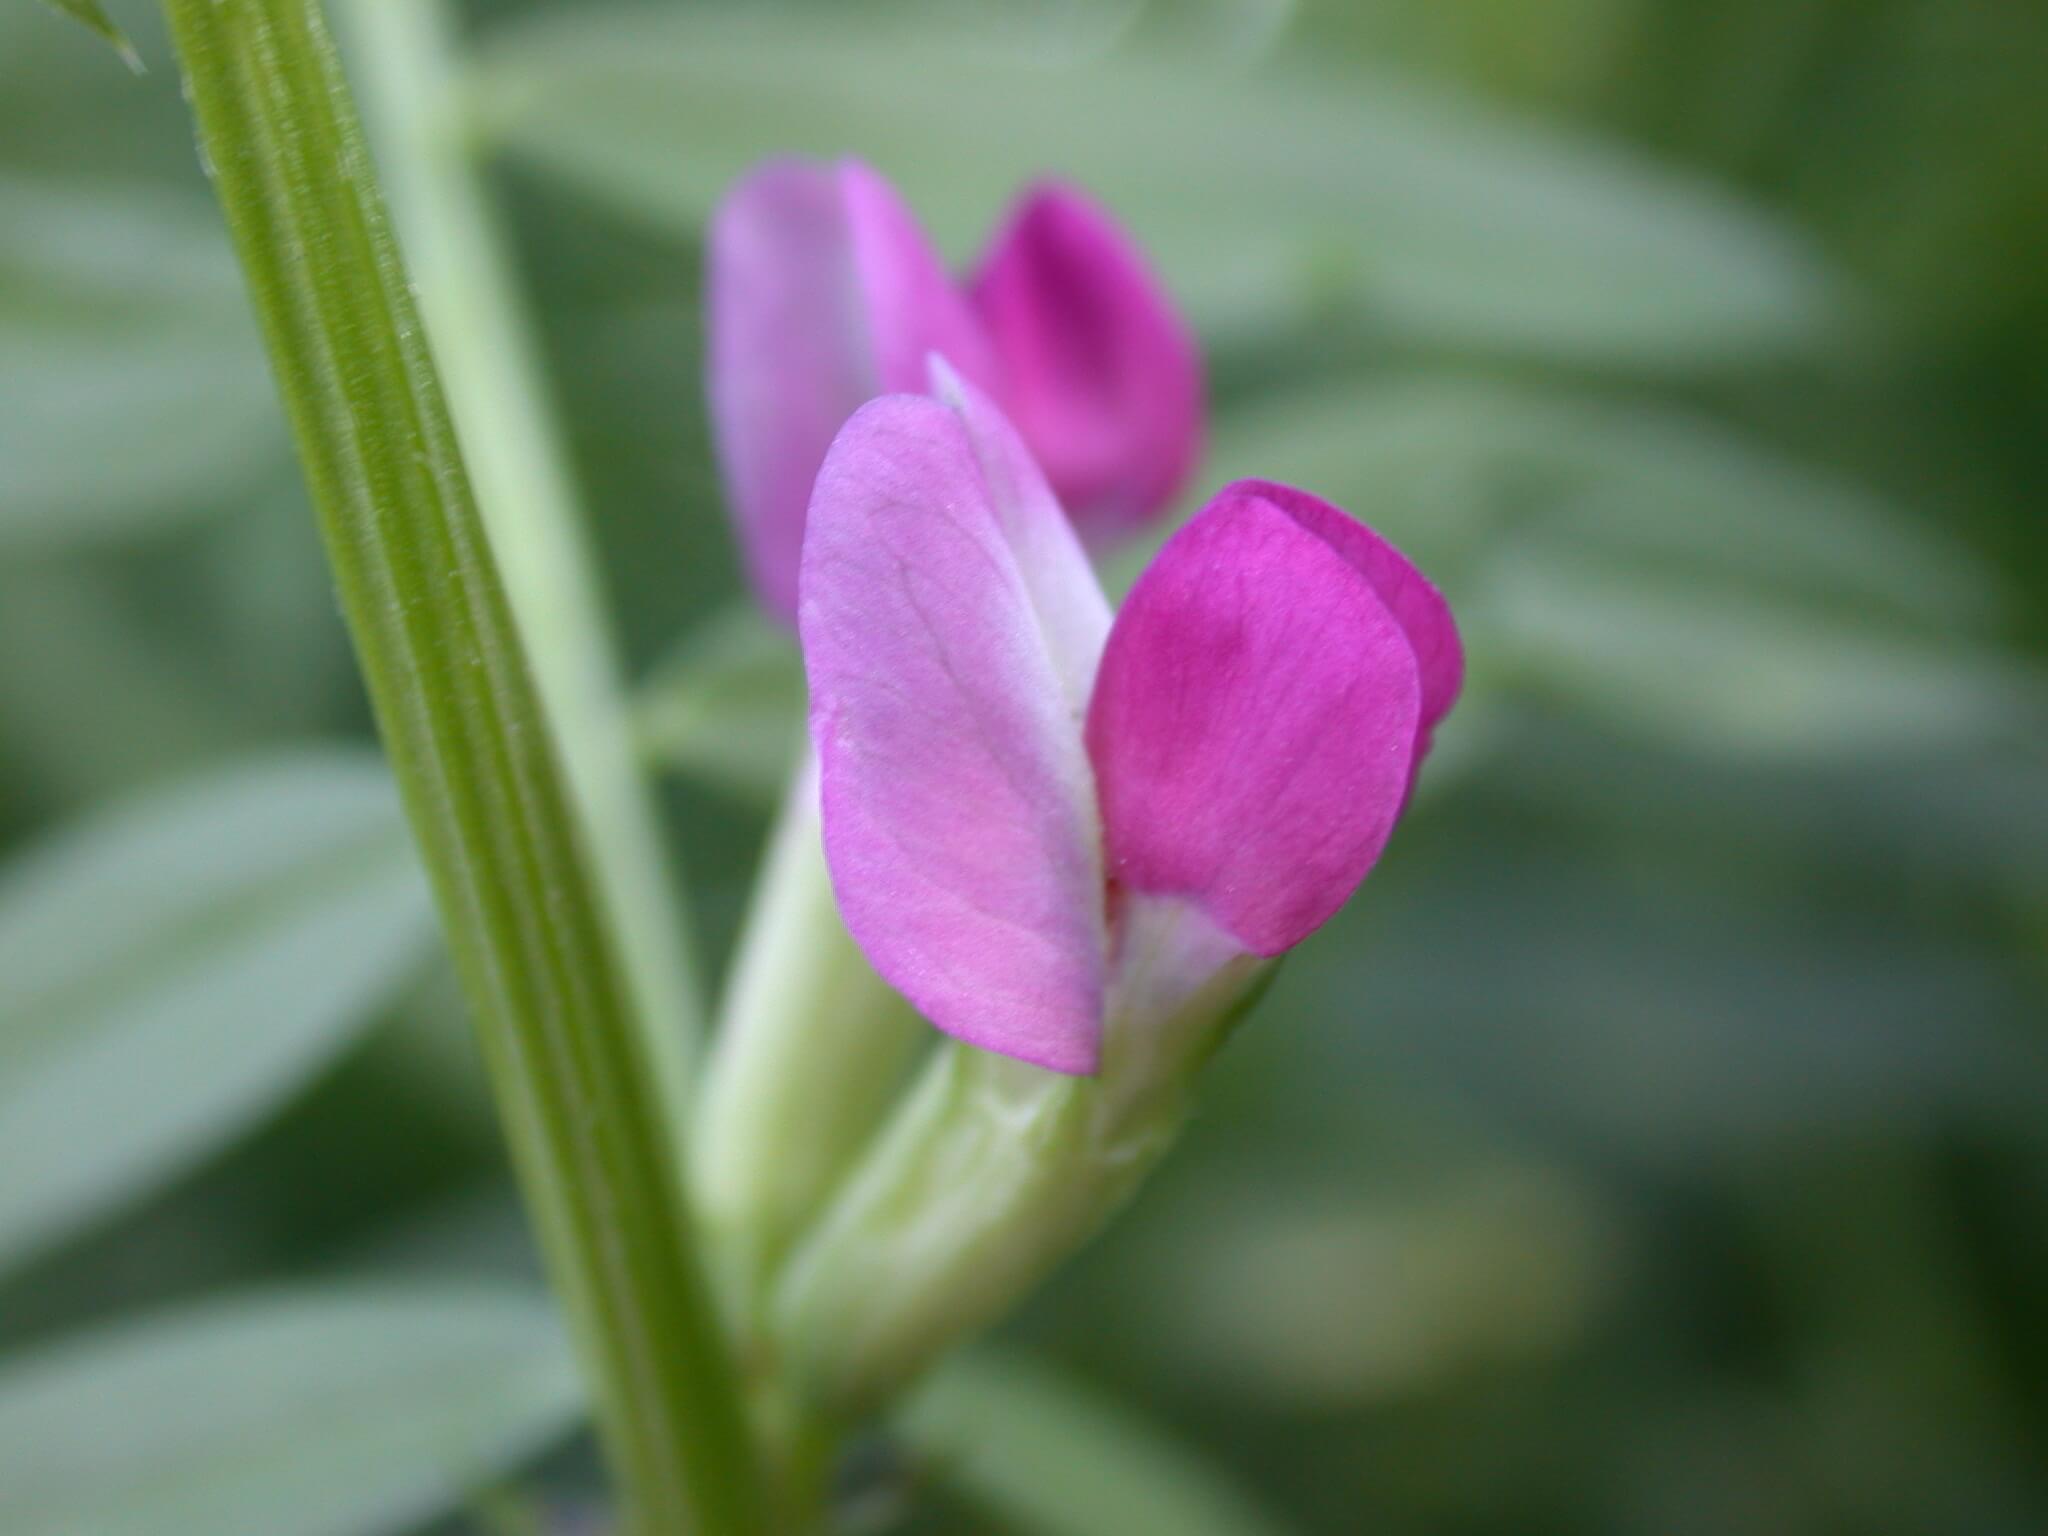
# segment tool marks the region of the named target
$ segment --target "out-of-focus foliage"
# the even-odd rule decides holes
[[[651,762],[726,790],[761,807],[771,804],[802,743],[805,689],[800,663],[786,634],[751,605],[735,605],[696,627],[654,670],[644,686],[638,731]]]
[[[131,68],[141,69],[140,61],[124,34],[115,26],[98,0],[47,0],[53,8],[75,19],[114,48]]]
[[[1476,104],[1417,91],[1391,75],[1251,74],[1184,50],[1046,59],[1010,34],[847,13],[679,7],[614,17],[600,26],[565,11],[513,33],[486,54],[476,85],[479,119],[512,147],[643,219],[691,231],[741,169],[767,153],[859,154],[891,169],[943,240],[983,226],[1020,181],[1052,171],[1081,180],[1113,205],[1156,254],[1167,280],[1213,338],[1265,337],[1310,315],[1358,319],[1431,342],[1575,358],[1706,362],[1793,349],[1825,327],[1840,296],[1803,245],[1710,191],[1593,143],[1497,120]]]
[[[1005,1356],[969,1353],[939,1369],[899,1416],[899,1434],[928,1476],[939,1477],[990,1516],[1048,1536],[1102,1536],[1115,1531],[1171,1531],[1186,1536],[1281,1536],[1281,1528],[1186,1450],[1165,1441],[1145,1425],[1041,1367]]]
[[[222,247],[217,221],[202,202],[146,187],[92,190],[24,177],[0,184],[0,297],[5,317],[0,383],[10,406],[0,430],[0,540],[11,550],[108,541],[156,521],[202,516],[225,494],[246,495],[252,479],[273,467],[275,407],[235,268]]]
[[[341,1287],[271,1295],[151,1318],[25,1355],[0,1383],[0,1516],[17,1536],[272,1536],[283,1529],[321,1536],[403,1527],[460,1499],[473,1479],[558,1435],[579,1408],[573,1363],[550,1308],[527,1287],[443,1284],[399,1288]]]
[[[1400,836],[1360,899],[1298,955],[1218,1066],[1185,1148],[1126,1218],[1011,1330],[1083,1386],[1076,1407],[1038,1366],[944,1378],[902,1447],[854,1470],[863,1511],[916,1510],[911,1530],[1128,1531],[1160,1507],[1308,1532],[1656,1536],[2038,1530],[2048,1519],[2048,1137],[2048,535],[2048,19],[2025,0],[1287,0],[607,6],[479,3],[462,126],[504,200],[608,572],[708,956],[727,946],[802,701],[789,642],[747,617],[704,443],[695,241],[705,208],[739,167],[773,149],[873,156],[960,259],[1024,174],[1072,175],[1129,216],[1202,327],[1218,409],[1203,489],[1243,472],[1301,480],[1389,531],[1444,583],[1467,629],[1473,674]],[[487,1527],[458,1500],[567,1422],[565,1367],[531,1285],[451,989],[423,952],[423,904],[385,795],[356,749],[369,733],[261,357],[150,8],[115,6],[151,71],[138,79],[64,17],[0,3],[0,1439],[0,1528],[315,1535]],[[525,1478],[543,1506],[586,1499],[595,1471],[580,1448]],[[1061,1476],[1121,1433],[1131,1487]],[[1009,1460],[945,1452],[975,1422],[1011,1424]],[[279,1281],[400,1272],[374,1292],[276,1292]],[[181,1505],[157,1476],[204,1463]]]
[[[231,1138],[329,1061],[424,958],[432,928],[425,892],[389,782],[372,754],[355,752],[266,763],[158,796],[15,855],[0,885],[0,1164],[35,1173],[0,1185],[0,1271],[82,1223],[173,1178],[198,1156]]]

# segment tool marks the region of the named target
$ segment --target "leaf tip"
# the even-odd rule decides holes
[[[110,18],[99,0],[44,0],[50,8],[77,21],[109,45],[131,72],[138,76],[146,73],[146,65],[126,35]]]

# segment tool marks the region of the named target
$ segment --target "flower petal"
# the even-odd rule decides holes
[[[1427,752],[1433,730],[1457,700],[1465,673],[1462,643],[1451,611],[1441,592],[1402,553],[1380,535],[1338,507],[1299,489],[1268,481],[1246,480],[1225,487],[1218,497],[1257,497],[1275,506],[1329,544],[1366,578],[1408,637],[1415,652],[1421,683],[1421,712],[1417,759]]]
[[[971,377],[987,379],[995,366],[986,336],[908,208],[885,180],[863,164],[777,160],[738,183],[715,212],[707,236],[707,384],[715,445],[753,585],[771,612],[793,621],[805,514],[814,478],[835,433],[857,406],[881,393],[923,389],[927,354],[939,351]]]
[[[999,354],[1008,408],[1071,517],[1091,542],[1129,532],[1164,507],[1185,482],[1200,450],[1203,411],[1200,363],[1193,339],[1135,246],[1101,210],[1071,188],[1046,183],[1028,191],[981,265],[971,295]]]
[[[1402,628],[1366,579],[1328,542],[1263,495],[1235,490],[1221,495],[1169,542],[1139,580],[1116,621],[1101,666],[1087,724],[1112,879],[1130,891],[1189,897],[1255,954],[1275,955],[1299,942],[1337,910],[1376,861],[1405,800],[1421,714],[1416,654]]]
[[[811,728],[820,758],[826,855],[844,921],[872,964],[938,1027],[974,1044],[1065,1073],[1093,1072],[1099,1056],[1107,939],[1095,787],[1081,735],[1081,709],[1109,624],[1108,608],[1077,541],[1016,433],[979,394],[940,370],[944,398],[889,396],[861,408],[836,439],[817,480],[803,560],[800,627],[811,690]]]

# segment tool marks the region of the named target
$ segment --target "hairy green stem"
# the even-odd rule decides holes
[[[591,853],[594,877],[606,900],[629,983],[670,1105],[683,1110],[700,1012],[683,901],[662,852],[666,840],[638,756],[596,559],[506,239],[458,112],[451,24],[443,0],[347,0],[341,16],[365,54],[364,94],[373,143],[384,150],[384,182],[400,228],[464,458]]]
[[[164,0],[207,160],[245,270],[382,733],[439,902],[452,951],[476,1016],[517,1166],[586,1360],[600,1425],[635,1530],[653,1536],[689,1531],[744,1536],[764,1525],[754,1454],[709,1295],[692,1248],[660,1095],[544,714],[469,486],[318,0]]]

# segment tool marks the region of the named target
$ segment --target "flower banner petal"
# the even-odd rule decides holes
[[[1127,533],[1161,510],[1185,483],[1202,446],[1203,390],[1198,352],[1189,331],[1133,243],[1102,211],[1072,188],[1044,183],[1024,195],[972,283],[972,298],[1001,358],[1006,404],[1070,515],[1091,542]]]
[[[817,479],[803,561],[800,627],[811,690],[811,728],[820,759],[826,855],[844,921],[874,967],[938,1027],[968,1042],[1058,1071],[1088,1073],[1098,1065],[1107,945],[1096,794],[1080,728],[1079,705],[1108,627],[1108,609],[1079,545],[1014,430],[974,390],[940,373],[947,400],[892,395],[863,407],[838,436]]]
[[[1130,891],[1186,896],[1254,953],[1273,956],[1297,943],[1334,913],[1374,864],[1404,803],[1417,741],[1421,690],[1412,643],[1370,583],[1335,548],[1265,496],[1236,489],[1219,497],[1169,541],[1130,593],[1106,647],[1087,723],[1087,744],[1096,771],[1111,879]]]

